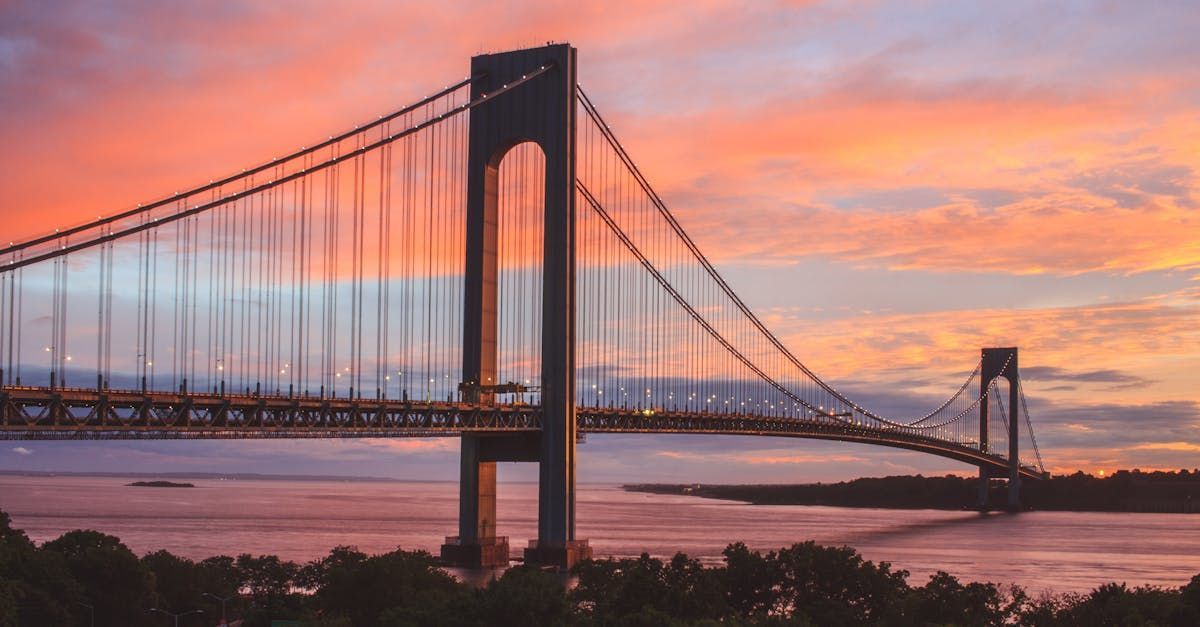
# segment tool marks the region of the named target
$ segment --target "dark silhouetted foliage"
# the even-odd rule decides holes
[[[0,627],[11,627],[38,624],[53,625],[73,622],[73,617],[86,610],[78,604],[83,597],[78,583],[67,569],[61,555],[40,550],[29,540],[23,531],[12,528],[9,515],[0,510]]]
[[[679,553],[667,563],[644,554],[636,559],[589,561],[579,565],[574,569],[579,581],[570,595],[582,612],[599,624],[624,624],[640,614],[663,615],[686,621],[723,618],[732,612],[725,598],[723,582],[716,571],[702,567],[699,562]]]
[[[276,620],[292,620],[305,627],[514,626],[737,626],[742,625],[1051,626],[1200,625],[1200,574],[1179,589],[1105,584],[1086,594],[1028,596],[1020,587],[1001,588],[992,583],[962,582],[946,572],[937,572],[921,587],[910,586],[907,572],[864,559],[851,547],[827,547],[809,541],[764,554],[738,542],[724,549],[724,565],[707,567],[681,553],[666,561],[644,554],[637,558],[588,561],[578,564],[569,576],[523,566],[511,568],[481,588],[461,583],[439,568],[434,558],[424,551],[398,550],[371,556],[344,545],[303,566],[271,556],[213,557],[197,562],[158,550],[139,559],[115,537],[92,531],[72,531],[38,548],[0,512],[0,627],[29,627],[87,624],[86,604],[94,606],[96,625],[165,625],[145,613],[152,606],[178,612],[203,608],[205,615],[184,617],[181,626],[215,624],[221,605],[206,594],[231,598],[225,606],[231,619],[244,619],[246,627],[266,627]]]
[[[410,607],[425,594],[449,594],[458,584],[452,577],[440,569],[432,556],[424,551],[411,552],[400,550],[373,556],[368,556],[350,547],[337,547],[326,557],[311,563],[303,570],[306,586],[315,590],[313,599],[326,616],[346,616],[354,625],[368,627],[378,626],[382,614],[386,609]]]
[[[94,609],[96,626],[142,624],[146,622],[145,611],[156,604],[154,576],[132,551],[113,536],[90,530],[69,531],[56,539],[45,543],[41,548],[41,552],[60,555],[74,581],[79,585],[83,596]]]

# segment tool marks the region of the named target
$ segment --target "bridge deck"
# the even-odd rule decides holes
[[[541,428],[541,409],[538,405],[421,401],[416,400],[325,398],[306,396],[187,394],[74,388],[0,387],[0,440],[155,439],[242,439],[420,437],[456,436],[465,433],[538,432]],[[835,440],[880,445],[919,451],[1001,471],[1008,468],[1008,459],[954,442],[927,437],[914,430],[865,427],[825,420],[673,409],[646,410],[602,407],[578,407],[577,426],[582,433],[665,433],[767,436]],[[1022,465],[1021,475],[1035,480],[1046,474]]]

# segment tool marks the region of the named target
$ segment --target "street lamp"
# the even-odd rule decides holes
[[[158,612],[173,618],[174,620],[174,627],[179,627],[179,621],[180,617],[192,614],[201,614],[205,612],[200,609],[191,610],[179,613],[172,612],[158,608],[150,608],[147,612]]]
[[[95,623],[94,618],[94,606],[78,601],[73,602],[89,610],[89,624],[94,627]]]
[[[208,597],[220,602],[221,608],[221,617],[222,621],[226,621],[226,605],[227,601],[237,598],[237,594],[226,597],[222,597],[217,595],[206,592],[202,592],[201,597]]]

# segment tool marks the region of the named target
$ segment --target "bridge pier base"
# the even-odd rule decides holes
[[[562,544],[547,545],[536,540],[530,540],[529,545],[524,551],[525,563],[530,565],[554,568],[564,570],[569,570],[578,562],[592,558],[592,549],[589,545],[587,540],[569,540]]]
[[[984,512],[990,510],[990,473],[988,469],[984,467],[980,467],[979,472],[979,485],[977,499],[977,509]]]
[[[456,566],[471,568],[507,567],[509,563],[509,547],[507,537],[496,537],[496,462],[488,460],[484,449],[486,444],[481,437],[463,435],[460,439],[459,526],[459,536],[448,536],[439,553],[443,561]]]
[[[442,561],[450,565],[465,568],[479,569],[506,568],[510,562],[510,549],[507,537],[480,538],[477,542],[463,543],[459,536],[448,536],[441,547],[440,556]]]
[[[1007,502],[1007,510],[1011,512],[1016,512],[1022,510],[1020,495],[1020,486],[1021,480],[1019,474],[1008,479]]]

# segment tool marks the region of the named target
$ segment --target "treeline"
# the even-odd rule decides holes
[[[644,484],[624,486],[627,490],[668,494],[683,494],[760,504],[816,505],[910,509],[975,509],[978,498],[978,479],[954,476],[926,477],[918,475],[855,479],[851,481],[827,484],[767,485],[690,485]],[[1080,472],[1039,481],[1025,479],[1021,485],[1022,504],[1026,509],[1077,511],[1186,513],[1200,513],[1200,470],[1172,472],[1144,472],[1135,469],[1118,471],[1107,477],[1098,477]],[[1006,488],[1002,483],[992,487],[991,502],[996,508],[1006,503]]]
[[[139,558],[114,537],[93,531],[71,531],[38,547],[11,524],[7,515],[0,511],[0,626],[83,625],[173,625],[171,617],[147,612],[152,606],[173,613],[204,610],[178,618],[182,627],[217,624],[223,596],[227,615],[249,627],[270,625],[272,620],[294,620],[297,625],[383,627],[418,625],[580,625],[1181,625],[1200,625],[1200,574],[1180,589],[1106,584],[1084,595],[1031,596],[1018,587],[1002,587],[988,583],[964,583],[940,571],[919,588],[908,584],[908,572],[867,561],[850,547],[826,547],[808,542],[765,554],[735,543],[726,548],[724,565],[708,568],[680,553],[668,561],[651,558],[588,561],[577,565],[569,579],[529,567],[513,567],[481,588],[461,583],[439,568],[433,556],[419,550],[367,555],[349,547],[336,547],[327,556],[302,565],[272,556],[214,557],[197,562],[158,551]]]

